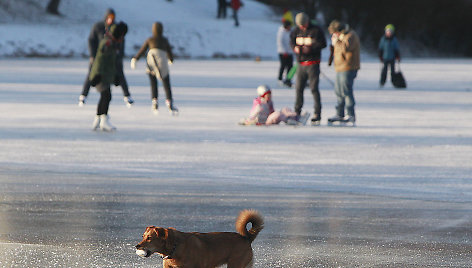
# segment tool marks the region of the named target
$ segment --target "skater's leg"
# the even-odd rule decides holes
[[[276,112],[271,113],[268,117],[265,124],[267,125],[278,124],[282,121],[285,121],[282,119],[284,119],[283,115],[278,111],[274,111]]]
[[[336,74],[335,89],[335,93],[337,100],[336,111],[336,115],[340,117],[344,117],[345,98],[344,95],[343,86],[345,79],[345,72],[337,72]]]
[[[90,58],[88,72],[84,82],[82,91],[81,95],[87,97],[89,92],[90,88],[91,87],[89,78],[92,65],[93,61],[93,58]]]
[[[317,116],[321,116],[321,98],[319,90],[319,82],[320,68],[319,64],[313,64],[315,65],[308,66],[309,74],[308,73],[309,77],[308,76],[310,88],[313,96],[314,102],[314,116],[319,115]]]
[[[154,76],[156,75],[148,74],[149,80],[150,80],[151,92],[151,98],[153,99],[157,99],[158,97],[158,82],[156,77]]]
[[[386,61],[383,62],[383,67],[381,71],[380,85],[383,86],[385,84],[387,75],[388,62]]]
[[[278,80],[281,81],[282,81],[283,71],[284,73],[285,64],[283,54],[279,54],[280,68],[279,66]]]
[[[390,66],[390,70],[391,80],[393,84],[393,75],[395,72],[395,60],[393,60],[388,63]]]
[[[118,84],[122,87],[123,94],[125,97],[129,97],[130,95],[130,94],[126,78],[125,77],[123,69],[122,59],[117,59],[117,67],[116,72],[117,72],[116,76],[118,80]]]
[[[287,78],[287,76],[290,70],[293,66],[293,57],[294,56],[290,55],[285,59],[286,77],[285,75],[286,79],[284,80],[289,81],[291,80]]]
[[[346,84],[344,88],[345,103],[346,107],[347,113],[350,116],[355,116],[354,108],[355,104],[355,101],[353,93],[353,84],[354,80],[357,75],[357,70],[353,70],[351,71],[347,71],[346,74],[347,74],[346,79]]]
[[[296,96],[295,105],[294,109],[297,114],[300,115],[304,100],[303,92],[306,85],[307,81],[306,67],[301,65],[297,68],[296,89]]]
[[[238,27],[239,25],[238,15],[238,11],[235,9],[233,9],[233,17],[235,22],[235,26]]]
[[[97,85],[97,87],[100,92],[100,99],[98,103],[97,110],[97,115],[108,114],[109,105],[112,98],[111,92],[109,84],[105,84],[101,83]]]
[[[170,75],[168,75],[161,81],[163,82],[163,86],[165,91],[166,97],[167,100],[171,100],[172,102],[172,95],[170,81]]]

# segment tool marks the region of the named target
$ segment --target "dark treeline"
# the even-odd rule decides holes
[[[472,57],[472,15],[472,0],[392,0],[388,1],[384,0],[258,0],[279,8],[289,8],[294,11],[304,11],[314,18],[318,12],[322,12],[326,24],[335,19],[340,19],[350,24],[359,34],[365,48],[375,50],[379,39],[383,33],[385,25],[391,23],[395,25],[397,37],[401,40],[403,50],[407,50],[410,55],[426,55],[430,54],[464,56]]]

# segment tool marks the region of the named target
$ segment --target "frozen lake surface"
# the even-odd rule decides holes
[[[282,125],[270,127],[241,127],[236,124],[239,119],[248,115],[258,84],[268,84],[273,87],[273,98],[276,110],[286,106],[293,107],[295,90],[278,87],[275,82],[278,61],[191,61],[177,60],[170,70],[175,102],[181,115],[173,118],[164,109],[164,96],[161,83],[159,89],[161,113],[157,116],[151,112],[150,92],[142,61],[138,63],[139,70],[125,70],[135,104],[130,110],[123,104],[121,88],[114,88],[110,111],[111,121],[118,129],[114,134],[91,131],[98,95],[92,88],[87,104],[81,108],[76,105],[88,65],[86,60],[46,59],[1,59],[0,64],[0,267],[161,267],[161,259],[156,256],[146,259],[136,256],[134,249],[147,225],[174,227],[182,231],[234,231],[234,221],[239,211],[246,208],[258,209],[265,218],[265,228],[254,242],[255,267],[470,267],[472,263],[472,97],[471,60],[407,60],[401,65],[408,82],[408,90],[378,89],[379,62],[365,61],[355,83],[357,128],[326,127],[326,119],[334,114],[335,97],[329,81],[322,76],[320,86],[323,105],[322,127],[293,127]],[[312,112],[313,101],[309,89],[305,91],[305,109]],[[323,63],[322,73],[334,80],[334,71]]]

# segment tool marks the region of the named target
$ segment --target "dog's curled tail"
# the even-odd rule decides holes
[[[258,234],[263,228],[264,222],[262,216],[255,210],[244,210],[242,211],[241,211],[236,221],[236,231],[241,235],[245,237],[251,242],[256,238]],[[252,224],[251,230],[247,230],[247,226],[248,222]]]

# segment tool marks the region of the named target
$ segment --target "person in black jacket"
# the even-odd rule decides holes
[[[90,55],[89,62],[89,68],[87,76],[84,82],[82,93],[79,97],[79,106],[83,106],[85,104],[91,85],[89,80],[90,72],[91,67],[95,58],[100,41],[105,37],[105,33],[109,31],[111,26],[115,24],[115,13],[113,9],[109,8],[105,14],[104,20],[98,22],[94,24],[91,30],[88,40],[89,51]],[[124,44],[124,40],[120,45],[116,61],[116,78],[114,82],[116,86],[121,85],[123,92],[125,105],[126,104],[129,108],[135,101],[131,98],[128,86],[123,70]]]
[[[296,91],[295,112],[300,116],[304,100],[302,95],[308,79],[309,84],[314,100],[314,113],[311,120],[313,125],[319,125],[321,120],[321,98],[319,90],[319,81],[320,69],[321,51],[327,45],[324,33],[321,28],[310,23],[309,17],[304,13],[300,13],[296,15],[295,21],[297,26],[291,33],[291,46],[296,55],[298,64],[296,83]]]

